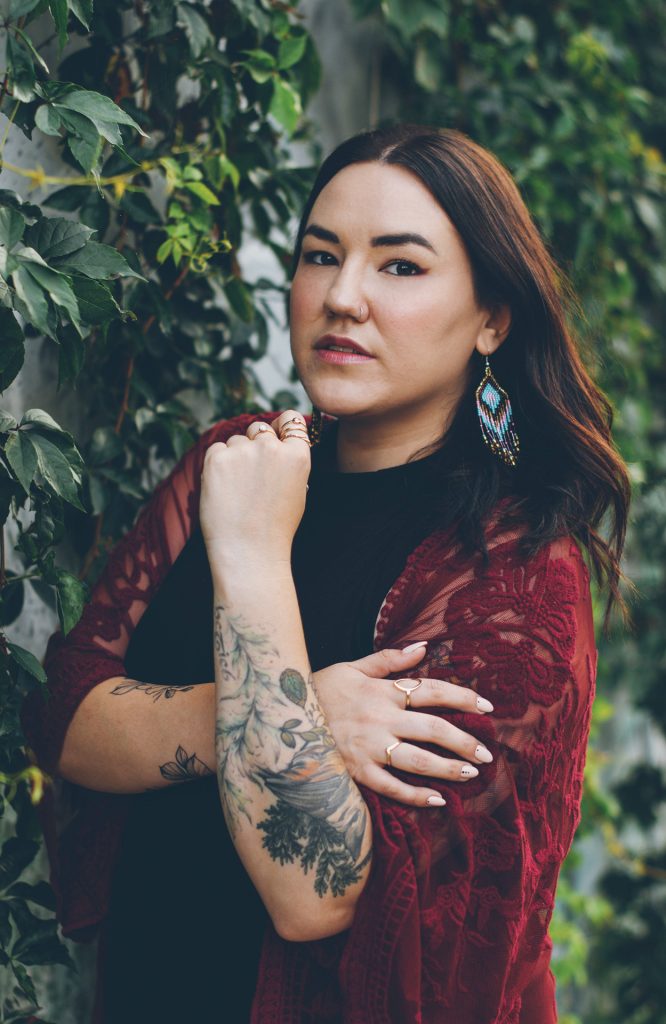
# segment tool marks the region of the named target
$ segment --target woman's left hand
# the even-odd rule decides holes
[[[200,513],[201,526],[211,564],[218,559],[243,563],[289,563],[292,540],[304,512],[306,491],[311,461],[304,416],[296,410],[286,410],[268,425],[259,421],[251,423],[244,435],[234,435],[226,442],[215,443],[207,450],[203,468]],[[285,429],[293,436],[285,436]]]

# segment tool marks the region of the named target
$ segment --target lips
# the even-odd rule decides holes
[[[350,354],[353,353],[371,358],[373,358],[369,352],[358,343],[347,337],[328,334],[318,340],[315,344],[315,349],[319,350],[323,349],[335,351],[342,349],[347,350]]]

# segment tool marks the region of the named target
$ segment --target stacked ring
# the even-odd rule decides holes
[[[311,442],[307,431],[307,427],[304,420],[299,417],[294,417],[285,423],[280,428],[278,436],[281,441],[291,437],[297,438],[304,441],[311,447]]]

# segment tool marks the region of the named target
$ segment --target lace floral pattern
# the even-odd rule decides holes
[[[448,802],[444,809],[412,810],[364,790],[373,821],[374,865],[350,932],[321,943],[285,943],[271,929],[265,938],[252,1024],[391,1024],[552,1024],[556,1019],[548,931],[559,868],[570,845],[578,820],[596,663],[587,572],[577,546],[565,537],[526,557],[518,528],[504,525],[500,509],[487,531],[488,559],[463,554],[450,532],[435,532],[416,549],[382,605],[376,624],[375,648],[404,646],[415,639],[429,640],[427,657],[414,674],[452,680],[492,700],[496,711],[483,718],[449,711],[447,718],[488,745],[495,758],[470,783],[437,785]],[[196,524],[201,468],[207,446],[244,430],[253,418],[272,419],[271,413],[220,423],[206,433],[156,493],[130,533],[115,550],[80,623],[65,639],[58,635],[50,642],[46,663],[51,692],[47,705],[35,697],[25,714],[26,731],[42,765],[54,769],[69,722],[84,696],[101,680],[124,674],[123,657],[132,632]],[[55,863],[64,929],[70,935],[102,920],[107,910],[110,877],[122,832],[123,798],[85,792],[81,810],[60,840],[61,864]]]

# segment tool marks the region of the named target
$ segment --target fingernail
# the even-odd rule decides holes
[[[415,650],[420,647],[427,646],[428,641],[425,640],[412,643],[402,649],[402,653],[409,653]]]
[[[425,802],[429,806],[443,806],[447,803],[441,796],[437,795],[430,795]]]
[[[492,703],[483,697],[477,697],[476,703],[479,711],[485,713],[491,712],[495,709]]]
[[[473,778],[479,775],[479,772],[477,768],[471,765],[465,765],[460,769],[460,773],[463,778]]]
[[[475,755],[476,759],[484,763],[489,763],[493,761],[493,756],[489,750],[483,745],[478,745],[475,751]]]

